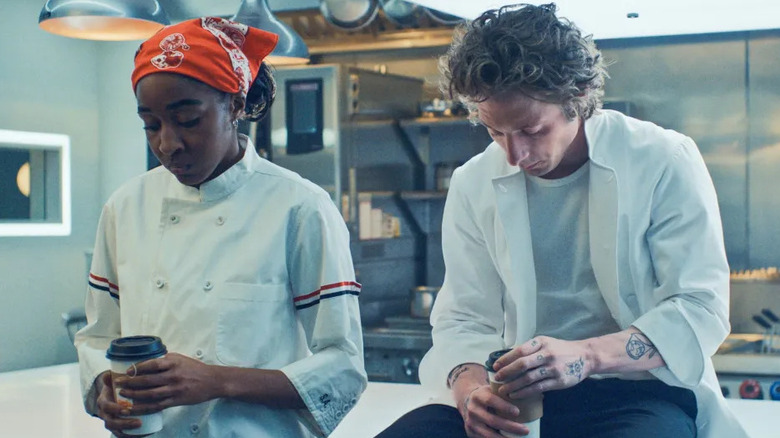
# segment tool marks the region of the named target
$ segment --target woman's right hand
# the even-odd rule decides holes
[[[112,386],[110,372],[106,371],[99,375],[96,379],[98,393],[97,406],[97,414],[104,422],[105,428],[119,438],[137,438],[139,435],[127,435],[120,432],[123,430],[136,428],[141,426],[141,421],[134,418],[121,418],[130,414],[130,412],[115,402]]]
[[[458,403],[458,408],[464,420],[464,424],[467,435],[471,438],[507,438],[498,431],[503,431],[519,435],[526,435],[530,432],[526,425],[501,417],[511,417],[519,415],[517,408],[510,403],[493,393],[489,385],[483,385],[472,389],[462,402]]]

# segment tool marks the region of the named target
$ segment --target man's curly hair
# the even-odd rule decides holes
[[[444,78],[441,89],[451,97],[457,96],[468,108],[474,121],[478,116],[476,107],[478,103],[503,93],[518,91],[538,100],[561,105],[564,114],[570,120],[577,118],[587,119],[601,107],[604,83],[607,74],[604,62],[590,35],[583,36],[581,31],[567,19],[556,17],[556,5],[551,3],[539,6],[525,4],[511,5],[484,12],[479,18],[457,27],[452,46],[439,62]]]

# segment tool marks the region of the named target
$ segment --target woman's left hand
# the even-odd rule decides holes
[[[146,361],[136,364],[135,376],[131,368],[129,377],[124,377],[122,395],[134,400],[134,405],[131,411],[133,415],[139,415],[157,412],[169,407],[175,406],[196,404],[220,397],[220,390],[221,380],[217,374],[217,367],[205,364],[199,361],[177,353],[169,353],[165,357]]]
[[[494,368],[497,372],[494,378],[498,381],[507,382],[499,388],[499,393],[513,399],[526,397],[546,391],[563,389],[576,385],[590,374],[593,368],[588,350],[584,341],[566,341],[544,336],[538,336],[507,353],[497,360]]]

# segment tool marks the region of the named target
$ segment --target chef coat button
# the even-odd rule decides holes
[[[203,288],[205,291],[209,291],[212,290],[213,286],[212,282],[208,281],[207,280],[204,284]]]
[[[197,349],[195,353],[195,356],[199,359],[203,357],[203,351],[201,349]]]
[[[180,219],[180,217],[176,215],[172,215],[169,217],[169,221],[173,224],[175,224],[179,223]]]
[[[197,424],[193,424],[190,426],[190,430],[191,434],[198,434],[199,432],[199,427]]]
[[[165,281],[162,279],[156,279],[155,282],[156,287],[159,288],[163,288],[165,285]]]
[[[219,216],[216,220],[217,225],[223,225],[225,222],[225,218],[221,216]]]
[[[507,189],[505,185],[503,184],[498,184],[498,186],[499,190],[503,193],[506,193],[507,191]]]

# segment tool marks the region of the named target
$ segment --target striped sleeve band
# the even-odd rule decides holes
[[[293,300],[296,310],[300,310],[319,304],[320,301],[344,295],[350,295],[359,296],[361,286],[358,282],[351,281],[342,282],[324,285],[317,290],[308,294],[293,298]]]
[[[107,279],[103,277],[98,276],[92,273],[89,274],[88,282],[89,286],[94,289],[106,292],[115,299],[119,300],[119,285],[112,283]]]

